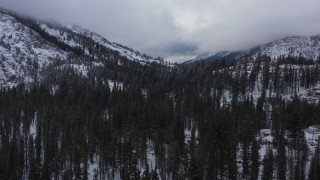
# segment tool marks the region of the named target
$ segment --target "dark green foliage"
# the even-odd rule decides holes
[[[286,144],[284,136],[284,132],[282,130],[277,137],[278,144],[277,151],[276,159],[277,167],[277,179],[281,180],[285,180],[286,178],[286,159],[287,161],[286,154]]]
[[[267,151],[262,163],[263,163],[263,170],[262,179],[264,180],[268,180],[273,179],[273,170],[274,158],[273,151],[270,146],[267,150]]]
[[[260,157],[259,156],[259,147],[258,142],[254,139],[253,139],[251,147],[251,162],[250,173],[251,171],[250,175],[250,179],[253,180],[258,179],[259,173],[260,162],[259,161]]]

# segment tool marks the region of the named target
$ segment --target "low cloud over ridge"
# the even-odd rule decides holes
[[[294,35],[308,36],[309,35],[320,34],[320,11],[318,10],[320,6],[320,1],[316,0],[300,1],[302,0],[260,0],[262,1],[250,0],[237,1],[231,0],[203,0],[199,1],[191,0],[138,0],[134,1],[128,0],[57,0],[53,1],[49,0],[1,0],[0,6],[33,16],[39,19],[52,19],[56,21],[69,24],[72,23],[97,32],[112,41],[116,41],[140,51],[155,56],[171,56],[179,54],[185,54],[185,55],[204,52],[229,49],[233,50],[240,49],[245,49],[260,44],[284,37]]]

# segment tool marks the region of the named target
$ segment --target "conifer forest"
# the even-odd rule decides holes
[[[2,88],[0,92],[0,179],[88,179],[89,174],[95,179],[112,179],[117,175],[124,179],[255,179],[261,176],[262,179],[318,179],[320,171],[319,150],[318,139],[313,146],[313,153],[311,157],[304,131],[307,127],[319,124],[320,116],[320,104],[311,103],[296,96],[298,88],[311,87],[319,82],[319,62],[312,63],[294,58],[280,59],[275,62],[264,55],[253,61],[245,59],[233,64],[226,64],[222,61],[210,64],[197,64],[190,66],[178,65],[173,67],[153,64],[147,66],[132,62],[121,63],[106,60],[108,68],[96,69],[89,72],[86,78],[71,69],[50,70],[45,80],[38,84],[26,88],[23,84],[12,88]],[[260,134],[263,129],[270,129],[273,139],[268,142],[261,141]],[[281,94],[290,94],[293,100],[287,101]],[[262,96],[254,96],[258,86]],[[263,145],[265,153],[262,158],[259,153]],[[223,99],[226,92],[230,95],[230,99]],[[89,169],[92,164],[96,165],[94,171]]]

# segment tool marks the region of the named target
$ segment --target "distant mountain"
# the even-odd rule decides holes
[[[118,43],[111,42],[102,36],[96,33],[82,28],[78,26],[65,26],[45,22],[41,22],[28,18],[23,17],[11,12],[1,9],[0,14],[0,86],[5,87],[11,87],[21,83],[29,84],[33,82],[41,80],[47,72],[49,66],[55,66],[55,68],[70,67],[85,75],[91,67],[103,67],[106,61],[117,61],[121,64],[125,61],[133,61],[142,64],[157,63],[162,64],[165,62],[161,59],[156,59],[127,47]]]
[[[289,37],[271,42],[266,44],[255,47],[246,52],[246,55],[252,57],[256,57],[259,53],[262,55],[267,55],[274,59],[275,59],[281,56],[297,56],[295,57],[301,56],[308,59],[315,59],[319,58],[320,52],[320,35],[316,35],[318,36],[304,37],[297,36],[291,37]]]
[[[199,61],[207,63],[213,62],[219,60],[225,60],[227,62],[231,62],[239,57],[242,52],[240,51],[219,51],[217,52],[207,53],[201,54],[193,59],[185,62],[186,64],[199,62]]]
[[[277,59],[281,56],[287,57],[288,56],[297,56],[295,57],[301,56],[307,59],[312,59],[314,60],[319,58],[320,52],[320,35],[315,36],[307,37],[296,36],[289,37],[267,43],[267,44],[260,45],[245,51],[221,51],[210,53],[206,53],[202,54],[191,60],[184,62],[187,63],[193,63],[201,61],[206,62],[211,62],[222,59],[229,61],[235,60],[240,58],[241,56],[246,57],[250,57],[255,58],[259,55],[267,55],[273,59]]]

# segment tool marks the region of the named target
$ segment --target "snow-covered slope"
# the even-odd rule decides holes
[[[73,47],[83,47],[85,42],[83,40],[83,36],[94,41],[91,43],[95,43],[105,47],[106,48],[119,52],[121,56],[123,56],[130,60],[135,61],[137,61],[143,63],[143,64],[149,62],[149,63],[154,62],[163,63],[163,60],[159,59],[156,59],[144,54],[143,55],[139,53],[139,52],[127,47],[117,43],[113,42],[111,42],[102,36],[96,33],[80,27],[75,25],[71,26],[65,26],[53,25],[41,23],[40,26],[44,31],[51,35],[55,37],[60,41],[69,45]],[[86,49],[85,53],[88,55],[92,54],[89,49]]]
[[[258,46],[248,51],[247,54],[252,57],[256,57],[259,53],[262,55],[267,55],[275,59],[281,56],[281,55],[286,56],[301,56],[308,59],[318,59],[318,58],[320,54],[320,35],[316,36],[308,37],[298,37],[300,36],[290,37],[274,41],[264,45]]]
[[[267,88],[265,93],[267,98],[277,98],[280,94],[284,101],[291,101],[297,96],[300,100],[305,100],[310,103],[315,104],[319,103],[320,97],[320,82],[315,82],[309,86],[305,86],[304,83],[305,78],[302,74],[308,70],[318,71],[319,65],[297,65],[287,64],[279,65],[278,68],[279,73],[275,74],[276,67],[275,63],[270,63],[269,71],[270,75],[273,79],[270,79],[268,83],[269,87]],[[251,98],[252,96],[254,102],[257,102],[258,98],[262,97],[263,91],[263,71],[264,65],[262,64],[258,66],[260,66],[260,70],[256,73],[256,77],[251,86],[248,82],[246,85],[246,91],[238,97],[240,101],[242,101],[247,98]],[[254,76],[252,74],[253,70],[258,63],[254,61],[245,63],[239,60],[235,65],[228,68],[232,73],[233,78],[236,79],[246,73],[247,75],[247,80],[249,80],[250,76]],[[221,105],[228,105],[231,103],[232,97],[231,89],[224,89],[221,96]],[[290,85],[286,84],[283,80],[288,75],[287,70],[289,69],[293,72],[296,72],[296,82]],[[273,86],[275,77],[280,82],[282,89],[278,92],[274,91]],[[218,74],[222,71],[213,72],[214,74]]]
[[[14,18],[6,14],[0,12],[0,66],[0,86],[13,86],[20,82],[27,82],[34,81],[34,77],[38,74],[41,69],[54,61],[58,59],[65,60],[66,58],[67,52],[63,51],[53,44],[49,42],[44,39],[37,33],[19,22]]]
[[[189,60],[183,63],[188,64],[190,64],[195,63],[200,61],[207,62],[212,62],[218,60],[223,59],[228,62],[232,62],[231,61],[238,58],[242,52],[238,51],[216,51],[218,52],[204,53],[197,56],[193,59]]]
[[[103,67],[105,62],[109,60],[116,60],[120,66],[123,61],[134,61],[144,65],[154,62],[160,64],[164,64],[163,59],[156,59],[119,44],[111,42],[98,34],[82,28],[78,26],[62,26],[57,24],[37,22],[31,19],[21,17],[11,12],[0,9],[0,87],[11,87],[21,83],[29,84],[35,81],[39,81],[48,73],[47,69],[49,65],[53,66],[57,69],[66,68],[72,68],[81,74],[85,76],[92,67]]]
[[[216,52],[206,53],[201,54],[193,59],[193,61],[195,61],[204,59],[214,56],[218,56],[223,57],[231,53],[229,52],[231,51],[222,51],[218,52],[220,51]]]
[[[320,35],[316,36],[306,37],[297,36],[289,37],[273,41],[269,43],[257,46],[253,48],[249,49],[245,51],[221,51],[201,54],[195,58],[185,62],[188,63],[192,63],[200,61],[206,61],[210,60],[212,61],[224,58],[224,59],[232,54],[233,54],[232,59],[239,59],[239,56],[256,58],[259,54],[262,55],[267,55],[274,59],[276,59],[283,55],[285,57],[290,56],[294,56],[296,57],[301,56],[308,59],[318,60],[320,53]]]
[[[277,155],[277,150],[273,145],[274,141],[276,138],[272,133],[271,129],[262,129],[259,131],[261,132],[256,135],[256,139],[259,143],[259,163],[260,161],[259,170],[259,179],[262,179],[263,169],[263,164],[262,166],[263,159],[266,155],[267,153],[267,149],[271,147],[272,151],[274,155]],[[304,137],[305,138],[308,151],[308,154],[306,162],[306,170],[305,174],[307,175],[309,171],[309,166],[313,155],[314,155],[317,143],[320,136],[320,129],[319,125],[313,125],[315,126],[310,126],[302,130]],[[243,151],[242,144],[239,144],[237,148],[237,158],[238,174],[241,178],[243,175],[243,170],[242,166],[243,166],[242,162],[243,158]],[[289,152],[296,152],[295,148],[287,146],[286,149],[287,156],[290,156]],[[285,141],[289,142],[289,143],[293,141],[293,140],[290,136],[288,131],[287,130],[285,137]],[[289,176],[290,168],[286,166],[287,176],[288,178]],[[276,168],[273,169],[276,170]]]

